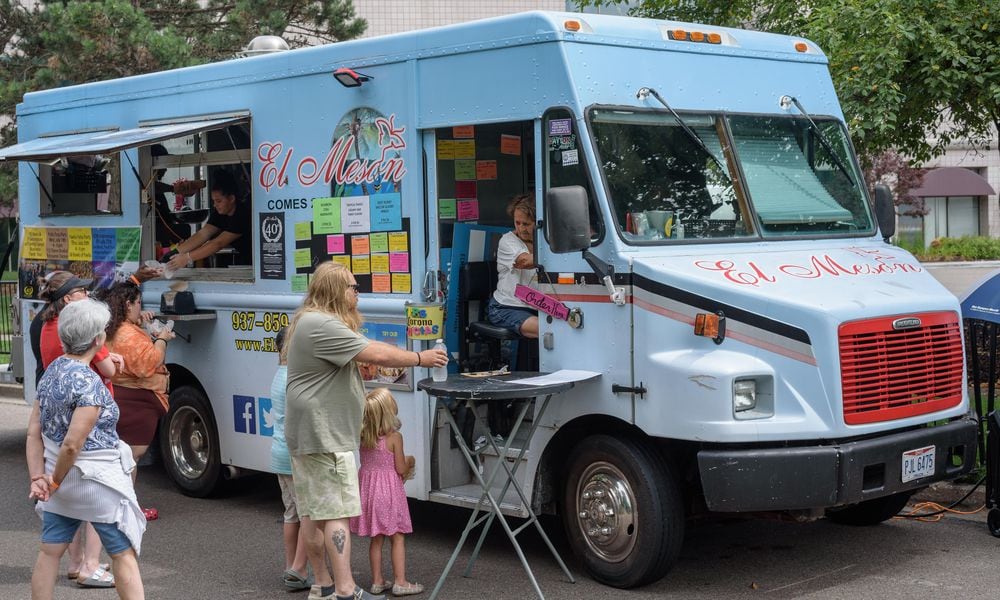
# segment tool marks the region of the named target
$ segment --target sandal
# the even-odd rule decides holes
[[[292,590],[302,590],[310,588],[312,584],[312,580],[310,577],[301,575],[292,569],[288,569],[284,571],[282,579],[285,586],[286,587]]]
[[[392,592],[394,596],[400,596],[420,594],[424,591],[423,585],[416,583],[408,583],[404,585],[394,584],[392,587]]]
[[[110,588],[115,587],[115,579],[113,574],[101,564],[88,578],[78,577],[76,581],[77,585],[81,587],[96,588]]]

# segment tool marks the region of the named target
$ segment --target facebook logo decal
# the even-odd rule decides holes
[[[233,405],[234,427],[236,432],[252,435],[273,436],[273,427],[272,402],[270,398],[256,398],[251,396],[233,395]]]
[[[233,398],[235,431],[240,433],[257,434],[257,417],[255,409],[255,398],[250,396],[234,395]]]

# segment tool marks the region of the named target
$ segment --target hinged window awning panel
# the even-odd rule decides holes
[[[104,131],[37,139],[0,149],[0,160],[5,161],[11,160],[41,162],[46,162],[66,156],[76,156],[111,153],[147,145],[166,140],[203,131],[215,129],[246,121],[247,117],[231,118],[224,118],[162,125],[115,131]]]

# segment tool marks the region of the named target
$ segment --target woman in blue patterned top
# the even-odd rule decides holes
[[[120,441],[116,432],[119,410],[103,381],[88,365],[105,340],[105,328],[111,314],[103,303],[88,299],[68,304],[62,311],[58,331],[65,353],[50,364],[39,382],[36,402],[29,420],[26,450],[30,483],[30,498],[38,500],[36,510],[42,518],[41,544],[32,577],[32,599],[47,600],[52,598],[60,559],[81,522],[92,522],[111,560],[119,598],[130,600],[145,598],[137,562],[145,521],[137,502],[130,475],[135,463],[128,445]]]

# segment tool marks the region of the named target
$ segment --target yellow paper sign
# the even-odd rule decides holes
[[[68,244],[69,242],[68,257],[70,261],[92,261],[92,232],[91,228],[81,227],[68,228]]]
[[[408,251],[408,236],[407,232],[391,232],[388,234],[389,250],[391,252],[403,252]]]
[[[372,273],[390,273],[390,262],[388,254],[371,254],[371,269]]]
[[[394,273],[391,275],[392,283],[392,293],[410,293],[411,289],[411,275],[408,273]]]
[[[24,239],[22,247],[21,258],[26,259],[43,260],[47,258],[46,253],[46,231],[42,228],[26,228],[24,230]]]
[[[352,256],[352,272],[356,275],[365,275],[370,274],[371,270],[370,265],[370,260],[368,255],[361,256]]]

